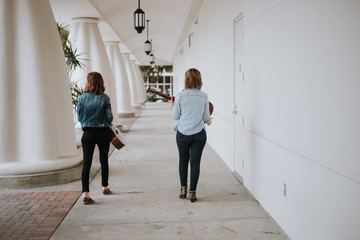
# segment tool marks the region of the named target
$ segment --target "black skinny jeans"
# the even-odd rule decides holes
[[[182,134],[177,130],[176,138],[179,154],[179,171],[181,186],[187,186],[188,166],[190,160],[190,166],[191,170],[190,175],[190,190],[196,190],[200,172],[200,163],[203,149],[207,140],[206,131],[203,129],[202,131],[196,134],[187,136]]]
[[[82,192],[89,192],[89,178],[92,161],[95,145],[98,145],[101,168],[102,186],[104,187],[108,186],[109,171],[108,158],[109,148],[110,144],[109,127],[101,128],[90,127],[86,127],[82,129],[84,130],[83,135],[81,139],[83,151],[83,158],[82,181]]]

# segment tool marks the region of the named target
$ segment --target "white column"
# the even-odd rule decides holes
[[[131,104],[130,88],[125,66],[124,59],[122,58],[119,46],[120,42],[105,42],[105,45],[108,55],[112,68],[115,79],[115,85],[117,101],[117,111],[119,117],[134,117],[136,112],[132,111]]]
[[[129,53],[123,53],[122,55],[124,60],[127,73],[130,87],[131,94],[131,98],[132,106],[134,109],[141,109],[140,103],[139,100],[139,91],[138,87],[137,78],[133,69],[130,58],[129,57]]]
[[[73,81],[77,81],[80,87],[84,88],[86,84],[87,74],[90,72],[99,72],[103,77],[106,90],[104,91],[110,98],[114,120],[112,121],[116,125],[120,125],[117,112],[117,103],[114,78],[109,59],[98,26],[98,19],[94,18],[74,18],[71,27],[69,37],[74,47],[78,49],[80,56],[83,60],[85,67],[74,71],[71,77]]]
[[[144,104],[146,100],[146,98],[144,98],[145,94],[145,91],[144,82],[141,76],[143,75],[138,73],[140,72],[139,71],[137,66],[135,62],[137,61],[135,60],[131,60],[134,73],[135,73],[137,80],[139,92],[139,100],[140,104]]]
[[[145,86],[144,77],[139,65],[135,64],[135,67],[139,76],[140,81],[141,85],[142,92],[143,102],[146,102],[146,91]]]
[[[71,168],[80,164],[81,160],[77,155],[75,132],[73,122],[73,117],[71,99],[67,69],[64,59],[64,55],[55,20],[48,0],[1,0],[0,5],[0,32],[4,34],[0,35],[0,71],[2,75],[0,82],[0,177],[28,174],[43,174]]]

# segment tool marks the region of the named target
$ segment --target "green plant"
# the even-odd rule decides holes
[[[70,86],[72,98],[72,104],[75,111],[77,110],[78,98],[83,94],[83,90],[80,88],[78,86],[76,82],[70,82]]]
[[[76,111],[79,96],[81,95],[83,91],[77,84],[77,82],[71,82],[70,79],[72,72],[78,68],[82,68],[85,66],[81,60],[85,61],[86,60],[80,58],[81,54],[80,53],[79,54],[77,49],[74,49],[69,39],[69,30],[66,28],[69,26],[57,23],[57,26],[61,41],[65,57],[65,61],[68,68],[70,86],[72,99],[72,103],[74,111]]]
[[[154,95],[147,95],[146,97],[148,102],[156,102],[158,98]]]
[[[148,76],[153,75],[156,73],[157,77],[159,76],[159,73],[164,71],[165,70],[167,72],[173,72],[173,67],[172,65],[168,65],[160,66],[158,65],[154,68],[150,67],[152,66],[145,65],[144,66],[140,66],[140,70],[141,70],[144,76]]]
[[[61,41],[65,57],[65,60],[68,67],[69,72],[73,72],[76,68],[80,68],[84,67],[84,64],[80,61],[82,60],[86,60],[80,58],[81,54],[77,52],[79,51],[78,50],[73,48],[71,43],[69,39],[69,35],[68,26],[66,25],[61,24],[57,23],[57,26]]]

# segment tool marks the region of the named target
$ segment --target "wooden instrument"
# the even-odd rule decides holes
[[[119,150],[123,147],[125,146],[126,142],[124,137],[121,132],[116,126],[112,125],[113,126],[109,127],[110,136],[110,140],[111,142],[114,146],[116,148]]]
[[[171,97],[161,92],[157,91],[154,89],[149,87],[146,92],[146,93],[150,93],[158,95],[168,100],[171,100]],[[210,101],[209,103],[209,111],[211,116],[213,112],[213,110],[214,108],[212,103]],[[174,98],[175,100],[175,97]]]

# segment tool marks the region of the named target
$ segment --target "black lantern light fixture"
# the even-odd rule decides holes
[[[144,48],[146,54],[149,55],[151,53],[152,49],[152,43],[148,40],[149,32],[149,20],[145,20],[147,21],[147,40],[145,41]]]
[[[137,32],[140,33],[144,30],[145,26],[145,13],[140,7],[140,0],[138,0],[138,8],[134,13],[134,26]]]

